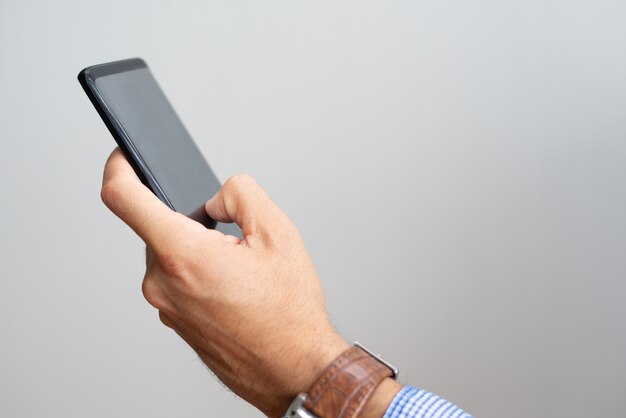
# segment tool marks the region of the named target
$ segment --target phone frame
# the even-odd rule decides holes
[[[162,201],[172,210],[176,210],[171,202],[167,197],[158,182],[141,156],[127,133],[100,93],[95,82],[99,77],[126,72],[143,68],[149,69],[146,63],[140,58],[133,58],[131,59],[121,60],[88,67],[82,70],[78,75],[78,80],[95,108],[123,153],[144,185],[145,185]]]

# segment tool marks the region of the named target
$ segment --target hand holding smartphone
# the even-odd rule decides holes
[[[221,184],[202,155],[158,84],[144,61],[137,58],[87,67],[79,73],[78,80],[124,154],[143,183],[169,207],[199,222],[208,228],[217,229],[227,234],[241,237],[241,230],[234,224],[217,223],[207,215],[203,204],[220,189]]]

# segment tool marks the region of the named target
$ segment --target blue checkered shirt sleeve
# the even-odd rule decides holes
[[[398,393],[387,410],[383,418],[471,418],[473,417],[451,403],[433,394],[417,388],[406,386]]]

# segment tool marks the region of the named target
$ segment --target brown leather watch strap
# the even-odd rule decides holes
[[[357,416],[380,382],[386,378],[393,376],[392,370],[374,357],[359,347],[354,346],[342,353],[324,372],[309,392],[304,406],[318,417],[323,418],[352,418]]]

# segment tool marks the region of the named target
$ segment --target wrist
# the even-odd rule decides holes
[[[295,397],[283,417],[309,417],[329,418],[336,417],[355,418],[359,417],[374,418],[382,417],[395,396],[400,391],[401,386],[388,377],[396,378],[398,372],[396,368],[381,358],[379,354],[374,353],[359,343],[355,343],[352,347],[347,348],[329,364],[306,393],[302,393]]]
[[[387,378],[381,382],[365,405],[359,417],[360,418],[379,418],[383,417],[390,404],[398,393],[402,388],[402,385],[390,378]]]
[[[327,367],[339,356],[351,346],[333,330],[321,335],[314,341],[299,341],[297,346],[301,347],[293,350],[290,360],[283,363],[291,365],[282,371],[281,376],[283,384],[281,388],[276,388],[276,402],[279,408],[266,414],[270,416],[279,416],[276,414],[282,414],[293,399],[300,393],[307,393],[319,378]]]
[[[351,346],[336,333],[334,333],[322,340],[326,342],[319,341],[310,345],[317,348],[309,357],[310,361],[308,366],[305,361],[301,362],[303,368],[306,368],[299,373],[299,377],[293,386],[294,396],[300,393],[304,393],[308,391],[332,362],[346,350]]]

